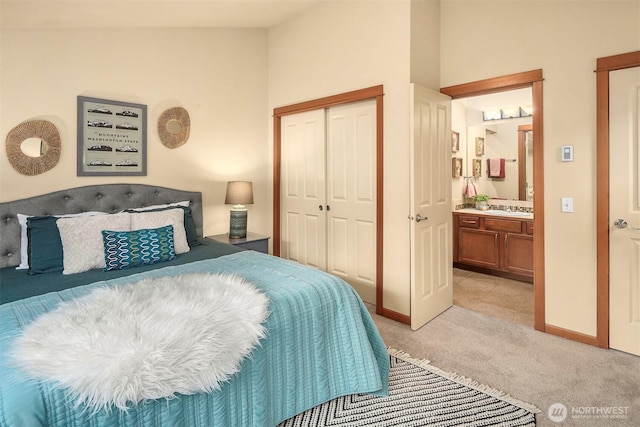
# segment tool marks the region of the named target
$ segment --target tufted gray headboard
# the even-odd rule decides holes
[[[0,268],[20,265],[20,240],[21,229],[17,219],[17,213],[29,215],[50,215],[98,211],[110,213],[115,213],[127,209],[189,200],[197,235],[203,237],[203,223],[202,196],[201,192],[193,192],[142,184],[106,184],[80,187],[50,193],[14,201],[0,203]]]

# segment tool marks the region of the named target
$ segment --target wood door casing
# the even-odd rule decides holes
[[[536,330],[550,332],[560,335],[562,332],[555,330],[550,331],[545,322],[545,267],[544,244],[544,159],[543,98],[543,82],[542,69],[539,69],[442,88],[439,90],[455,99],[530,87],[532,91],[533,115],[532,122],[534,137],[534,227],[536,231],[534,237],[534,326]]]

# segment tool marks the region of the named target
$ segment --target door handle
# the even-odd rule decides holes
[[[319,205],[318,207],[321,212],[323,209],[323,205]]]
[[[628,227],[628,224],[626,220],[624,219],[618,219],[614,221],[614,226],[620,229],[623,229]],[[640,228],[634,227],[630,227],[630,229],[638,231],[640,231]]]
[[[423,220],[427,220],[429,218],[427,217],[423,217],[419,214],[417,214],[415,218],[416,222],[419,222]]]

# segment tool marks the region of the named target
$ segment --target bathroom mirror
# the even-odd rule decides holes
[[[26,175],[37,175],[47,171],[54,167],[58,162],[60,157],[61,145],[59,132],[53,123],[43,120],[34,120],[21,123],[15,127],[7,134],[6,143],[6,151],[8,159],[13,168],[20,173]]]
[[[504,114],[504,120],[499,113],[491,120],[486,120],[489,116],[484,112],[496,112],[501,113],[510,111],[510,107],[519,106],[529,106],[532,102],[531,88],[527,88],[460,99],[452,101],[452,126],[454,131],[459,131],[464,138],[465,149],[461,148],[464,158],[464,177],[474,176],[473,164],[480,165],[480,176],[475,180],[478,190],[493,197],[511,200],[520,200],[533,201],[533,147],[532,116],[514,117]],[[504,159],[504,178],[489,178],[487,159]],[[483,149],[481,154],[476,153],[476,143],[478,139],[483,141]]]
[[[531,120],[512,120],[484,125],[467,127],[467,176],[474,175],[473,163],[479,163],[481,172],[477,182],[484,192],[498,198],[513,200],[533,200],[533,133],[531,129]],[[504,168],[505,178],[489,178],[488,173],[488,167],[487,160],[493,158],[501,158],[505,159]],[[484,138],[484,155],[475,155],[475,138]]]
[[[188,112],[183,107],[174,107],[162,113],[158,120],[157,127],[159,136],[162,143],[169,148],[175,148],[180,146],[187,142],[190,131],[190,120]]]

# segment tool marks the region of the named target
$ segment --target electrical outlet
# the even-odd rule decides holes
[[[569,213],[573,212],[573,198],[569,198],[563,197],[562,200],[561,208],[562,212],[566,212]]]

